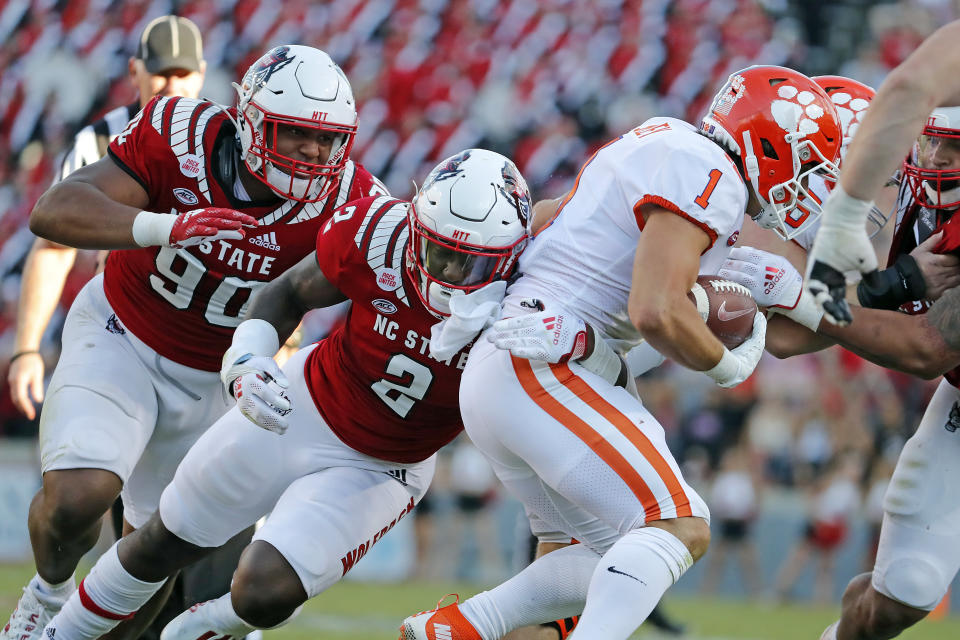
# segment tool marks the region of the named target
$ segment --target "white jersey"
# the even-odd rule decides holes
[[[642,205],[654,204],[682,216],[705,231],[712,241],[700,260],[700,273],[717,273],[741,227],[749,193],[734,163],[720,146],[699,134],[691,124],[673,118],[653,118],[601,148],[583,167],[570,194],[520,258],[521,278],[510,288],[506,301],[508,315],[516,315],[520,299],[531,297],[557,301],[575,309],[578,315],[614,341],[613,346],[624,351],[643,340],[627,315],[627,301],[631,289],[634,254],[645,222],[640,213]]]

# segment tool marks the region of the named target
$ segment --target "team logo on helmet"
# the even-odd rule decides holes
[[[798,133],[804,136],[820,131],[818,120],[826,114],[822,106],[816,103],[817,96],[812,91],[800,90],[790,84],[782,84],[776,92],[780,99],[772,102],[771,107],[773,117],[776,123],[788,133]]]
[[[462,170],[461,166],[471,155],[470,149],[448,159],[448,161],[441,166],[435,168],[428,177],[425,184],[429,184],[433,182],[439,182],[462,174]]]
[[[287,57],[290,50],[289,46],[280,46],[272,49],[259,59],[254,65],[251,70],[252,74],[251,81],[257,85],[261,85],[267,82],[273,74],[289,64],[295,59],[295,56]]]
[[[726,87],[718,93],[712,106],[711,111],[728,116],[733,106],[744,94],[744,77],[738,74],[731,77],[728,82]]]
[[[528,222],[530,206],[529,195],[524,181],[513,164],[509,162],[504,162],[501,171],[501,176],[506,187],[499,187],[503,195],[509,200],[513,199],[517,205],[518,216],[525,228]]]

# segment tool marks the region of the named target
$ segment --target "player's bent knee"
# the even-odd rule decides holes
[[[881,573],[879,568],[875,570],[874,581],[880,592],[910,608],[928,611],[935,607],[946,591],[948,583],[939,567],[925,558],[919,557],[903,557],[895,559],[885,566]]]
[[[245,550],[232,582],[231,597],[235,611],[239,617],[251,625],[260,628],[274,627],[288,620],[307,599],[307,594],[298,575],[282,555],[271,545],[263,541],[255,541]]]
[[[145,525],[128,536],[122,541],[118,550],[121,561],[130,572],[139,577],[153,581],[161,580],[216,549],[200,547],[181,539],[165,527],[159,515],[155,513]]]
[[[711,537],[709,525],[704,518],[696,517],[684,517],[654,522],[649,525],[668,531],[683,543],[690,553],[695,562],[705,554],[709,546]]]
[[[97,469],[55,470],[43,475],[43,510],[50,534],[59,539],[66,539],[79,536],[95,525],[113,503],[122,488],[122,484],[117,476],[111,472]]]
[[[890,599],[871,588],[863,594],[861,606],[857,608],[857,625],[860,629],[863,636],[880,640],[885,640],[897,637],[903,631],[925,617],[928,611],[915,608]]]
[[[695,561],[699,560],[706,552],[711,541],[711,537],[709,525],[705,519],[693,517],[695,518],[689,518],[690,522],[688,525],[684,542]]]

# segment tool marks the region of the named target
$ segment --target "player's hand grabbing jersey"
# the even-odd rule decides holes
[[[521,279],[510,289],[507,304],[522,297],[548,298],[558,301],[577,300],[575,311],[579,317],[629,348],[641,338],[627,316],[627,300],[631,289],[634,254],[645,223],[640,209],[648,203],[678,214],[699,227],[710,237],[710,245],[701,258],[701,273],[716,273],[735,241],[742,223],[747,200],[747,188],[733,163],[720,146],[701,135],[689,124],[673,118],[653,118],[602,147],[582,168],[573,188],[552,219],[520,258]],[[656,274],[651,274],[650,286],[656,286]]]
[[[235,142],[236,129],[222,106],[208,101],[159,97],[152,99],[107,149],[113,159],[149,193],[151,211],[177,213],[210,206],[237,209],[257,219],[260,225],[247,231],[243,240],[219,240],[181,249],[153,247],[111,252],[106,265],[104,285],[106,296],[125,327],[159,354],[186,366],[216,372],[253,291],[289,268],[313,250],[317,232],[336,207],[350,200],[386,192],[382,185],[360,165],[348,161],[337,190],[318,203],[306,204],[288,200],[242,201],[233,194],[240,154]]]
[[[346,322],[313,350],[305,366],[305,375],[316,406],[334,432],[348,445],[363,453],[385,460],[408,463],[424,460],[457,435],[462,428],[458,399],[459,382],[470,345],[443,363],[432,358],[429,351],[430,327],[439,320],[422,305],[404,268],[404,253],[408,238],[407,203],[385,196],[354,201],[335,211],[316,239],[317,261],[327,280],[353,301]]]

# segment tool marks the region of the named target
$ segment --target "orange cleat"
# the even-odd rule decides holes
[[[400,628],[399,640],[482,640],[480,635],[461,613],[459,609],[459,598],[456,594],[447,594],[438,603],[435,609],[419,613],[404,620]],[[455,597],[454,603],[441,607],[442,602],[451,595]]]

